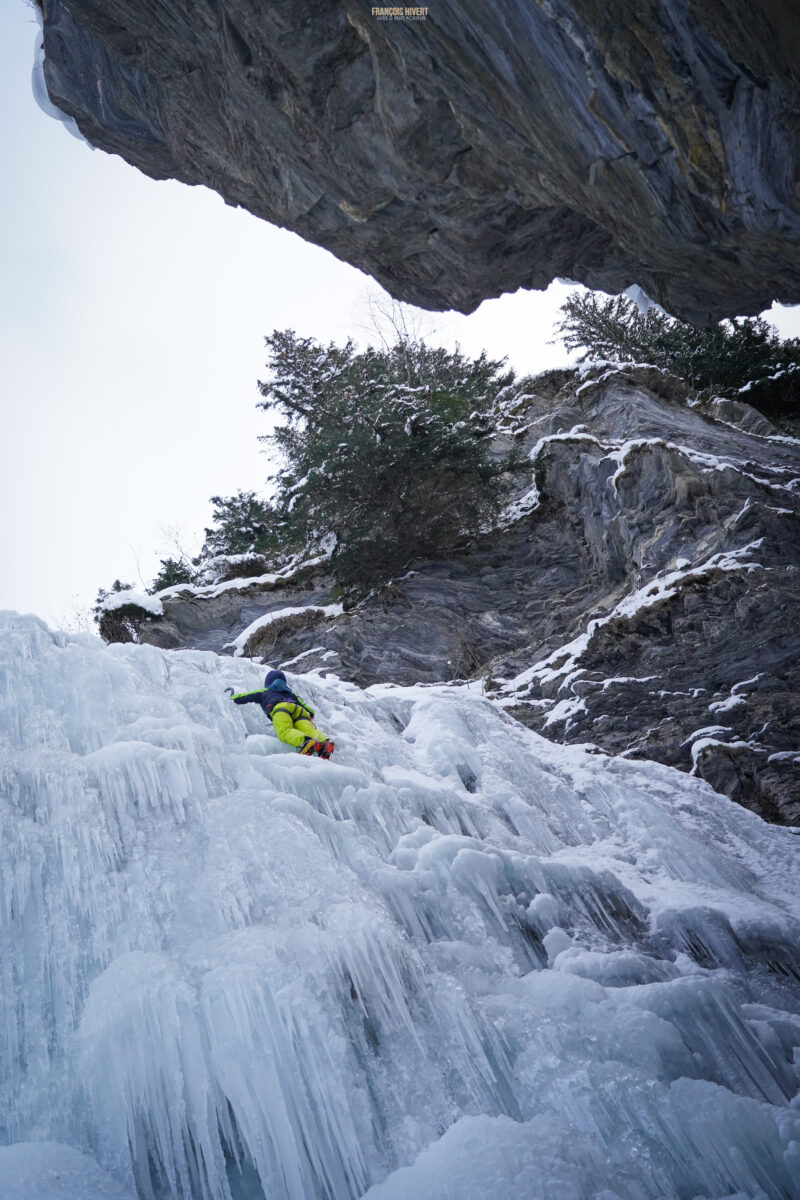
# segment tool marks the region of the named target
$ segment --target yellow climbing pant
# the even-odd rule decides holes
[[[310,737],[322,742],[327,741],[327,735],[316,728],[309,720],[302,718],[294,720],[290,714],[283,708],[275,708],[271,715],[272,724],[280,741],[298,748]]]

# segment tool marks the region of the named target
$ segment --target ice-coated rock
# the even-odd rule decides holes
[[[430,308],[472,311],[483,298],[565,277],[614,292],[633,288],[677,315],[700,322],[764,310],[772,300],[800,301],[800,205],[798,164],[800,25],[793,0],[754,5],[750,0],[619,0],[435,0],[423,20],[380,20],[366,0],[199,0],[195,4],[132,0],[44,0],[45,77],[51,98],[94,145],[121,155],[149,175],[213,187],[228,201],[300,234],[373,275],[396,297]]]
[[[338,746],[332,762],[304,759],[268,735],[260,711],[231,705],[223,686],[257,686],[261,671],[245,660],[53,634],[34,617],[0,617],[0,875],[0,1196],[77,1200],[93,1195],[145,1200],[402,1200],[413,1194],[437,1200],[729,1198],[732,1194],[776,1200],[794,1195],[799,1176],[800,906],[797,839],[667,766],[599,757],[547,742],[483,700],[449,688],[360,688],[317,673],[289,678],[313,704]]]
[[[0,615],[0,1195],[15,1200],[355,1200],[684,1200],[789,1200],[800,1177],[800,904],[797,839],[675,770],[552,745],[483,700],[451,688],[357,687],[317,673],[290,678],[337,741],[332,762],[302,758],[267,734],[260,710],[231,705],[225,686],[258,686],[262,670],[245,660],[51,633],[37,618]]]

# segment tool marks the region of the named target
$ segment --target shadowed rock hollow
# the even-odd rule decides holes
[[[800,8],[789,0],[753,5],[750,0],[611,0],[435,0],[423,21],[378,20],[361,0],[295,0],[256,5],[250,0],[213,0],[165,4],[152,0],[43,0],[47,83],[55,104],[74,117],[90,143],[121,155],[148,175],[214,187],[228,202],[298,233],[372,275],[396,297],[430,308],[472,311],[484,298],[566,277],[614,292],[636,283],[671,312],[697,323],[761,310],[773,300],[800,302]]]

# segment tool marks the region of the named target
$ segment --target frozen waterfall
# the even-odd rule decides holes
[[[52,633],[35,617],[0,615],[0,1105],[0,1198],[6,1200],[511,1200],[636,1200],[800,1197],[800,919],[797,840],[676,770],[551,745],[465,689],[374,687],[365,692],[321,673],[292,678],[338,746],[332,763],[300,757],[273,739],[257,706],[233,707],[222,689],[260,686],[261,667],[209,653],[102,644],[90,636]]]

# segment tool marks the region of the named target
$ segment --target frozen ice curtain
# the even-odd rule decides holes
[[[303,677],[301,689],[336,738],[337,757],[329,763],[301,758],[265,732],[261,710],[232,707],[223,688],[260,687],[263,671],[245,660],[127,645],[105,647],[89,635],[52,634],[38,619],[4,614],[0,640],[0,913],[2,1125],[0,1192],[4,1200],[73,1200],[86,1196],[188,1200],[409,1200],[585,1200],[798,1196],[800,1175],[797,1047],[800,1035],[797,841],[696,781],[668,768],[551,745],[465,689],[374,687],[365,692],[319,672]]]

